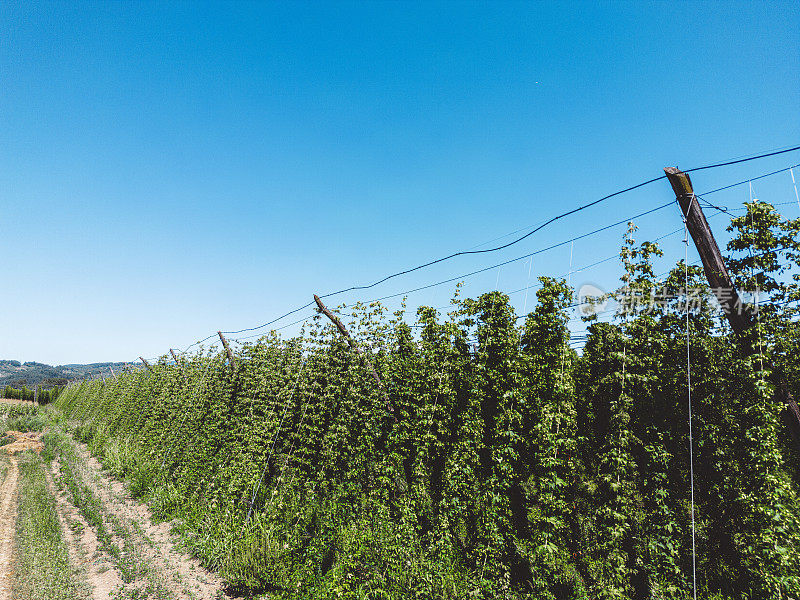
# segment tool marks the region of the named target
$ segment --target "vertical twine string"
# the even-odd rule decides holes
[[[789,168],[790,172],[796,199],[798,206],[799,211],[800,209],[800,194],[798,194],[798,189],[796,183],[795,177],[792,168]]]
[[[199,392],[202,390],[210,367],[213,361],[213,357],[209,356],[206,363],[200,383],[195,388],[190,405],[193,408],[197,400]],[[190,413],[187,406],[187,410],[184,415],[176,430],[171,430],[170,426],[165,429],[165,434],[167,431],[174,433],[181,430],[182,427]],[[167,458],[174,448],[174,439],[173,442],[164,453],[159,470],[159,472],[162,472]],[[209,348],[209,351],[213,350],[216,346],[214,345]]]
[[[691,525],[692,529],[692,565],[693,599],[697,600],[696,569],[696,543],[695,520],[694,485],[692,413],[691,382],[690,328],[689,307],[688,264],[688,235],[687,216],[696,197],[692,194],[686,214],[683,215],[684,229],[685,257],[684,263],[685,271],[686,323],[686,363],[687,385],[688,413],[689,446],[690,468]]]
[[[626,356],[627,336],[623,340],[623,357],[621,389],[620,398],[621,402],[624,392],[624,386],[626,379]],[[617,459],[619,465],[621,461],[621,448],[618,444],[617,449],[618,456]],[[620,484],[620,473],[618,468],[617,473],[617,483]]]
[[[534,258],[530,257],[529,265],[528,274],[525,291],[525,296],[523,308],[523,315],[526,314],[527,303],[528,297],[528,292],[530,285],[530,277]]]
[[[763,383],[764,374],[762,344],[760,321],[760,312],[758,308],[760,290],[756,285],[756,297],[753,303],[756,311],[759,355],[760,371],[760,378]],[[753,222],[752,205],[753,201],[752,186],[752,182],[750,182],[750,199],[751,207],[749,211],[750,213],[750,221],[751,233],[755,236],[755,230]],[[752,247],[752,243],[749,247],[749,252],[751,259],[750,276],[752,281],[754,277],[754,267],[753,260],[754,256]]]
[[[255,499],[261,486],[278,438],[288,407],[292,400],[300,378],[303,372],[306,362],[304,358],[300,368],[291,393],[287,400],[277,429],[271,445],[269,453],[257,485],[252,495],[246,521],[247,524],[252,514]]]
[[[561,349],[560,373],[559,380],[559,385],[563,394],[564,388],[564,376],[565,358],[569,337],[568,335],[564,337]],[[567,279],[568,286],[571,286],[571,279],[573,260],[574,240],[570,246],[570,254],[569,269]],[[556,437],[560,430],[561,415],[560,408],[561,404],[558,402],[558,409],[556,417]],[[558,456],[558,448],[556,445],[555,458]]]
[[[427,440],[430,435],[433,421],[435,417],[435,412],[438,405],[438,401],[441,394],[441,388],[444,372],[446,365],[446,361],[442,360],[442,366],[439,374],[437,388],[437,393],[428,424],[425,439]],[[426,451],[426,457],[425,461],[426,467],[429,465],[430,457],[430,443]]]

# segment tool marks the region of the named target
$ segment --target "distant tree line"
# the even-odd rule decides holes
[[[26,401],[32,401],[37,400],[40,405],[48,404],[54,401],[65,387],[61,386],[57,386],[50,389],[43,389],[40,385],[32,389],[25,386],[18,388],[8,385],[4,387],[3,398],[10,399],[16,399]]]

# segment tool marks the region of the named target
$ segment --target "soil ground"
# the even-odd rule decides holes
[[[4,434],[6,439],[13,439],[13,442],[0,447],[5,452],[10,455],[16,454],[28,450],[33,450],[40,453],[44,448],[44,444],[40,441],[41,433],[37,432],[28,432],[8,431]]]
[[[47,492],[54,497],[58,521],[69,556],[69,562],[78,586],[87,591],[87,597],[92,600],[125,599],[220,600],[234,597],[227,593],[223,582],[217,575],[206,570],[195,560],[180,551],[167,523],[154,523],[146,506],[132,499],[123,484],[108,475],[85,447],[63,433],[62,441],[70,450],[60,454],[48,465],[42,460],[42,467],[46,472]],[[24,450],[41,451],[40,433],[6,432],[6,437],[16,440],[0,448],[0,481],[0,600],[22,600],[13,594],[17,506],[22,488],[17,484],[19,473],[18,464]],[[61,468],[64,461],[68,461],[68,469]]]

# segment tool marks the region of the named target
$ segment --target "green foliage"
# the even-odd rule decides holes
[[[35,405],[16,405],[0,404],[0,428],[2,432],[9,431],[19,431],[23,432],[34,431],[40,431],[44,428],[46,420],[42,413],[42,409]]]
[[[542,278],[536,309],[521,322],[504,294],[492,292],[471,300],[456,296],[448,315],[423,306],[410,324],[401,310],[390,316],[378,303],[338,309],[364,353],[355,353],[319,315],[295,339],[283,340],[272,334],[240,348],[233,371],[219,352],[207,351],[182,358],[177,365],[161,360],[149,371],[128,371],[118,378],[70,385],[56,401],[75,437],[84,442],[163,519],[175,519],[189,549],[236,587],[266,591],[276,598],[691,599],[692,574],[686,350],[688,322],[692,377],[698,596],[719,599],[785,598],[800,587],[797,460],[779,419],[782,406],[774,394],[776,375],[760,368],[770,360],[783,375],[800,372],[797,325],[789,309],[770,313],[772,335],[763,334],[757,355],[744,359],[738,343],[712,311],[687,311],[680,289],[701,284],[702,270],[679,263],[664,282],[656,281],[651,260],[661,252],[653,243],[635,244],[631,225],[622,250],[622,289],[611,295],[645,297],[662,288],[672,295],[664,311],[655,315],[635,305],[622,305],[616,323],[593,323],[581,356],[569,347],[568,313],[573,293],[564,281]],[[734,249],[781,247],[783,260],[796,260],[796,247],[788,238],[798,225],[774,220],[767,209],[753,219],[754,227],[785,232],[766,243],[743,236]],[[789,298],[796,289],[779,282],[777,268],[773,290]],[[377,387],[364,358],[371,360],[383,383]],[[750,265],[735,263],[738,278]]]

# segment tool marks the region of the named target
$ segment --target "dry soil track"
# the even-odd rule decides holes
[[[222,600],[236,598],[227,593],[223,581],[214,573],[207,571],[196,561],[177,549],[177,541],[170,533],[169,524],[153,522],[147,507],[131,498],[123,484],[109,475],[83,445],[65,434],[60,438],[70,452],[57,454],[48,467],[42,460],[47,492],[54,498],[58,522],[68,555],[73,580],[86,600],[132,599],[173,600]],[[28,488],[20,484],[19,455],[3,451],[0,459],[6,475],[0,469],[0,600],[21,600],[12,589],[14,584],[15,540],[20,495]],[[92,523],[88,522],[65,483],[61,467],[64,460],[70,461],[72,477],[81,491],[82,501],[92,496]],[[42,434],[25,434],[20,440],[25,444],[17,450],[24,453],[32,443],[41,444],[37,438]],[[8,443],[3,450],[13,449]]]
[[[232,597],[224,592],[224,583],[217,575],[206,570],[198,562],[176,549],[176,542],[170,534],[170,527],[167,523],[155,524],[146,506],[130,498],[123,484],[104,472],[101,465],[81,443],[74,445],[79,461],[78,476],[99,501],[110,522],[116,523],[121,534],[136,549],[136,560],[142,565],[147,577],[172,599],[179,600],[213,600]],[[90,547],[95,547],[96,541],[84,537],[84,543],[88,542]],[[94,587],[99,583],[90,573],[90,583]],[[120,544],[124,545],[124,540],[120,538]]]
[[[113,565],[100,550],[100,544],[95,531],[80,514],[77,508],[68,501],[67,494],[57,490],[52,478],[58,471],[58,461],[54,460],[51,466],[51,471],[47,473],[47,482],[49,491],[56,499],[57,515],[68,550],[71,564],[81,571],[86,581],[91,600],[105,600],[112,597],[116,590],[122,589],[124,582]]]

